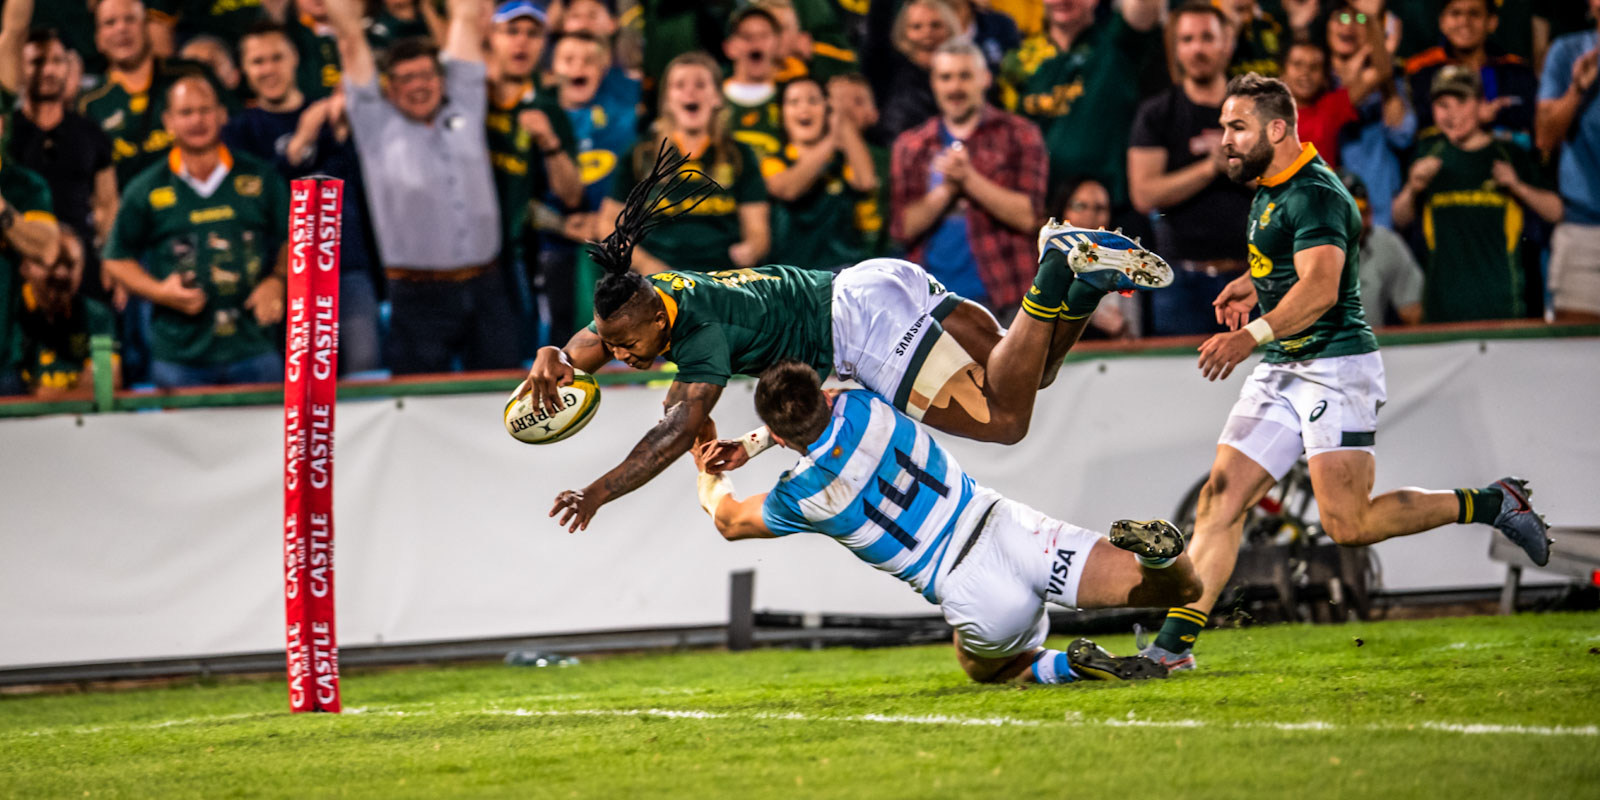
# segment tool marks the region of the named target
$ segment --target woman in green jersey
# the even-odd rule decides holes
[[[875,200],[878,181],[872,158],[854,116],[832,105],[817,79],[807,76],[785,83],[781,97],[781,115],[786,142],[778,154],[764,158],[762,168],[769,194],[773,199],[774,251],[782,253],[786,261],[802,267],[817,269],[840,269],[866,258],[865,234],[857,220],[878,220]],[[825,230],[829,235],[814,235]]]

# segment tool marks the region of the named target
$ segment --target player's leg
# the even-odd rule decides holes
[[[1114,524],[1110,538],[1095,543],[1084,562],[1082,579],[1077,589],[1075,607],[1085,609],[1128,607],[1143,608],[1176,605],[1200,600],[1203,587],[1191,557],[1183,552],[1181,532],[1163,520],[1143,521],[1120,520]]]

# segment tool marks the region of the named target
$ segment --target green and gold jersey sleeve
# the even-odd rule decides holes
[[[832,370],[832,327],[831,304],[833,274],[786,265],[771,265],[754,268],[707,272],[671,271],[650,276],[666,307],[671,326],[670,345],[665,357],[678,365],[678,381],[724,385],[732,375],[755,375],[779,360],[794,359],[811,365],[825,376]]]

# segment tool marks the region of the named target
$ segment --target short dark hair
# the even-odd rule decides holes
[[[1216,5],[1208,0],[1187,0],[1169,13],[1167,26],[1175,29],[1177,19],[1185,15],[1195,14],[1212,16],[1218,20],[1225,32],[1232,32],[1236,27],[1234,21]]]
[[[1232,78],[1228,83],[1225,97],[1244,97],[1254,100],[1256,116],[1264,123],[1276,119],[1284,120],[1292,126],[1296,123],[1296,111],[1292,95],[1284,82],[1276,78],[1268,78],[1252,72]]]
[[[248,39],[278,35],[293,44],[286,26],[270,19],[260,19],[250,25],[240,37],[239,42],[239,49],[242,57],[243,42]]]
[[[407,37],[395,41],[383,54],[378,66],[383,74],[389,75],[398,64],[418,58],[426,57],[433,61],[436,69],[440,69],[438,47],[430,37]]]
[[[1475,0],[1483,5],[1487,16],[1498,16],[1499,12],[1498,6],[1501,5],[1495,0]],[[1441,18],[1450,6],[1457,2],[1461,2],[1461,0],[1444,0],[1439,7],[1439,13]]]
[[[820,377],[811,366],[797,361],[784,360],[769,367],[760,374],[755,394],[755,403],[758,416],[775,435],[792,444],[803,446],[809,444],[826,428],[832,412],[827,396],[823,393]]]

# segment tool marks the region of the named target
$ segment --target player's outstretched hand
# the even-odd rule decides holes
[[[555,517],[559,514],[558,525],[565,527],[571,533],[586,529],[601,504],[594,493],[587,493],[582,490],[568,490],[558,495],[549,517]]]
[[[544,407],[552,416],[560,411],[558,388],[572,383],[574,378],[574,369],[562,349],[547,345],[538,351],[526,382],[529,390],[533,395],[534,407]]]
[[[696,457],[702,471],[715,475],[741,467],[748,462],[750,457],[742,441],[724,439],[707,442],[702,446]]]
[[[1237,365],[1247,358],[1255,346],[1255,338],[1247,331],[1237,330],[1232,332],[1216,334],[1203,343],[1198,349],[1200,354],[1198,365],[1204,377],[1209,381],[1226,379]]]

